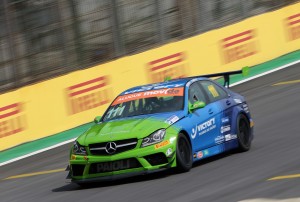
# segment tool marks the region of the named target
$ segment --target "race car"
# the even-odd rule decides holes
[[[115,98],[103,115],[95,118],[93,126],[77,138],[70,151],[69,176],[76,184],[83,185],[89,182],[110,180],[149,173],[173,168],[182,173],[190,170],[194,162],[230,150],[246,151],[250,149],[253,138],[253,130],[254,124],[250,114],[248,105],[244,97],[221,85],[210,77],[224,76],[225,80],[224,85],[228,87],[230,74],[242,74],[242,70],[224,73],[178,79],[135,87],[124,91]]]

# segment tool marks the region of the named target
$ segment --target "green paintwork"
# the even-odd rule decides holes
[[[77,164],[85,165],[83,175],[81,176],[72,176],[72,180],[76,182],[87,179],[100,178],[105,176],[109,176],[130,173],[135,173],[149,171],[166,167],[164,166],[172,167],[176,167],[176,152],[177,136],[180,129],[158,118],[148,117],[143,118],[139,117],[120,120],[115,120],[107,122],[101,122],[94,125],[78,138],[77,141],[80,145],[84,146],[87,150],[87,156],[70,154],[70,165]],[[137,138],[138,140],[137,146],[133,149],[112,155],[92,155],[88,149],[88,145],[90,144],[102,142],[111,142],[131,138]],[[123,159],[128,159],[131,158],[136,158],[142,167],[136,168],[103,173],[91,174],[89,172],[92,163],[117,161]],[[142,139],[161,128],[166,129],[166,133],[163,141],[159,143],[153,144],[145,147],[141,147]],[[165,164],[161,164],[157,166],[152,165],[147,161],[145,157],[152,154],[156,154],[157,153],[164,153],[167,157],[167,161]],[[169,149],[173,150],[171,154],[167,156],[167,151]]]
[[[200,108],[203,108],[207,105],[202,101],[197,101],[193,104],[189,103],[188,106],[189,113],[193,113],[193,111]]]
[[[145,118],[138,117],[140,118],[132,118],[120,120],[120,119],[102,123],[94,125],[78,138],[77,140],[81,145],[86,146],[90,144],[101,142],[106,142],[120,140],[125,139],[136,138],[140,139],[145,137],[149,135],[155,131],[162,128],[167,128],[171,125],[161,120],[152,118],[148,116],[143,117]]]
[[[247,66],[246,66],[242,68],[242,75],[245,77],[249,75],[250,68]]]
[[[102,117],[103,116],[96,116],[94,120],[94,123],[97,123],[95,124],[99,123]]]
[[[197,101],[193,104],[189,105],[189,111],[193,111],[197,109],[203,108],[207,105],[202,101]]]
[[[164,81],[169,81],[173,79],[169,76],[168,76],[166,77],[165,77]]]

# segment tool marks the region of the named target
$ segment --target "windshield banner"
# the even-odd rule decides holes
[[[113,103],[112,102],[112,106],[115,105],[125,102],[129,101],[136,100],[144,98],[156,97],[171,96],[183,96],[184,92],[184,88],[182,87],[178,88],[168,88],[156,90],[147,91],[135,93],[124,95],[117,97]]]

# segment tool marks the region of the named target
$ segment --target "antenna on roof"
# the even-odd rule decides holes
[[[172,80],[171,76],[166,76],[164,80],[164,82]]]

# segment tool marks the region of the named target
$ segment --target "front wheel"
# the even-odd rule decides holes
[[[237,135],[239,146],[238,151],[243,152],[247,151],[249,150],[251,146],[250,133],[250,125],[248,120],[246,116],[242,114],[241,113],[238,117],[237,122]]]
[[[180,133],[178,135],[177,143],[176,154],[177,170],[180,172],[185,172],[189,171],[192,167],[193,160],[192,157],[192,151],[191,146],[187,138],[184,134]]]

